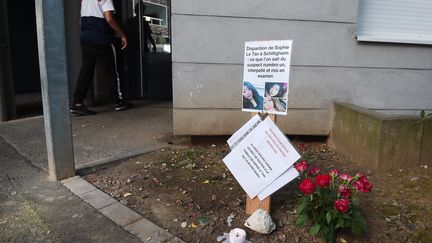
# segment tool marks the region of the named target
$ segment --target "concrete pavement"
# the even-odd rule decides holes
[[[87,116],[83,117],[71,116],[73,142],[76,168],[81,168],[112,161],[148,152],[166,146],[165,137],[170,137],[172,133],[172,102],[144,100],[134,102],[135,108],[119,112],[113,111],[113,105],[100,106],[94,109],[100,113],[94,116]],[[37,117],[29,118],[8,122],[0,123],[0,135],[30,161],[38,167],[47,170],[47,159],[43,117]]]
[[[1,150],[0,165],[0,242],[140,242],[139,238],[129,233],[124,229],[96,211],[93,207],[83,201],[72,193],[59,182],[52,182],[47,179],[47,173],[34,166],[1,138],[0,145]]]
[[[45,137],[42,117],[34,117],[4,123],[0,123],[0,210],[0,242],[137,242],[141,241],[152,242],[181,242],[181,241],[99,190],[78,176],[59,182],[48,181]],[[85,117],[71,117],[76,169],[84,168],[129,157],[147,152],[176,143],[187,141],[189,138],[172,138],[172,111],[170,102],[139,101],[134,103],[135,108],[120,112],[114,112],[111,106],[97,107],[98,115]]]

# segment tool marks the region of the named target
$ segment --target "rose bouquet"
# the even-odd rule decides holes
[[[302,179],[299,185],[301,193],[299,200],[299,205],[296,211],[297,215],[296,226],[303,226],[307,223],[311,225],[309,232],[312,236],[318,235],[322,237],[325,242],[334,242],[336,238],[336,231],[339,229],[349,228],[354,235],[359,235],[366,230],[366,223],[360,212],[358,196],[359,192],[371,192],[372,185],[364,174],[358,173],[353,177],[346,173],[340,174],[338,170],[333,169],[326,173],[322,173],[318,167],[310,167],[305,159],[295,164],[295,167],[301,174]]]

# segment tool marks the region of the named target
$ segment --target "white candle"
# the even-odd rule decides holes
[[[232,243],[246,243],[246,232],[242,229],[238,228],[234,228],[234,229],[230,231],[229,236],[229,242]]]

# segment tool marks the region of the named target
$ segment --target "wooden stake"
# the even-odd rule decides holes
[[[271,198],[270,196],[266,198],[262,201],[259,200],[258,197],[253,198],[253,199],[246,195],[247,199],[246,200],[246,206],[245,213],[249,215],[254,213],[256,210],[260,208],[270,213],[271,205]],[[276,115],[269,115],[270,118],[275,122],[276,122]],[[256,113],[252,113],[252,117],[256,115]]]
[[[258,197],[256,197],[252,199],[248,196],[245,196],[247,197],[246,202],[246,208],[245,212],[249,215],[254,213],[256,210],[260,208],[270,213],[271,205],[271,198],[270,196],[266,198],[262,201],[260,201]]]

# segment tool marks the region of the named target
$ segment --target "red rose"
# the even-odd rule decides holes
[[[294,165],[295,169],[299,172],[302,172],[307,170],[308,166],[307,161],[305,160],[303,160],[299,162]]]
[[[364,175],[363,174],[354,184],[354,186],[358,191],[363,192],[370,192],[372,188],[372,184],[368,181],[366,176]]]
[[[320,172],[320,169],[317,167],[315,166],[309,170],[309,175],[315,176],[316,175]]]
[[[316,183],[319,186],[323,188],[327,188],[329,185],[331,178],[331,176],[327,174],[320,174],[315,177]]]
[[[306,178],[300,183],[299,188],[302,193],[307,194],[312,194],[315,190],[315,185],[310,179]]]
[[[333,178],[337,177],[339,173],[337,169],[332,169],[329,171],[329,175]]]
[[[350,201],[347,199],[337,199],[334,204],[334,208],[338,210],[339,212],[346,213],[349,211]]]
[[[338,192],[340,196],[347,199],[349,198],[351,194],[351,190],[348,186],[344,185],[340,185],[338,188]]]
[[[340,175],[339,174],[339,178],[348,182],[349,182],[353,179],[352,178],[349,174],[345,173]]]

